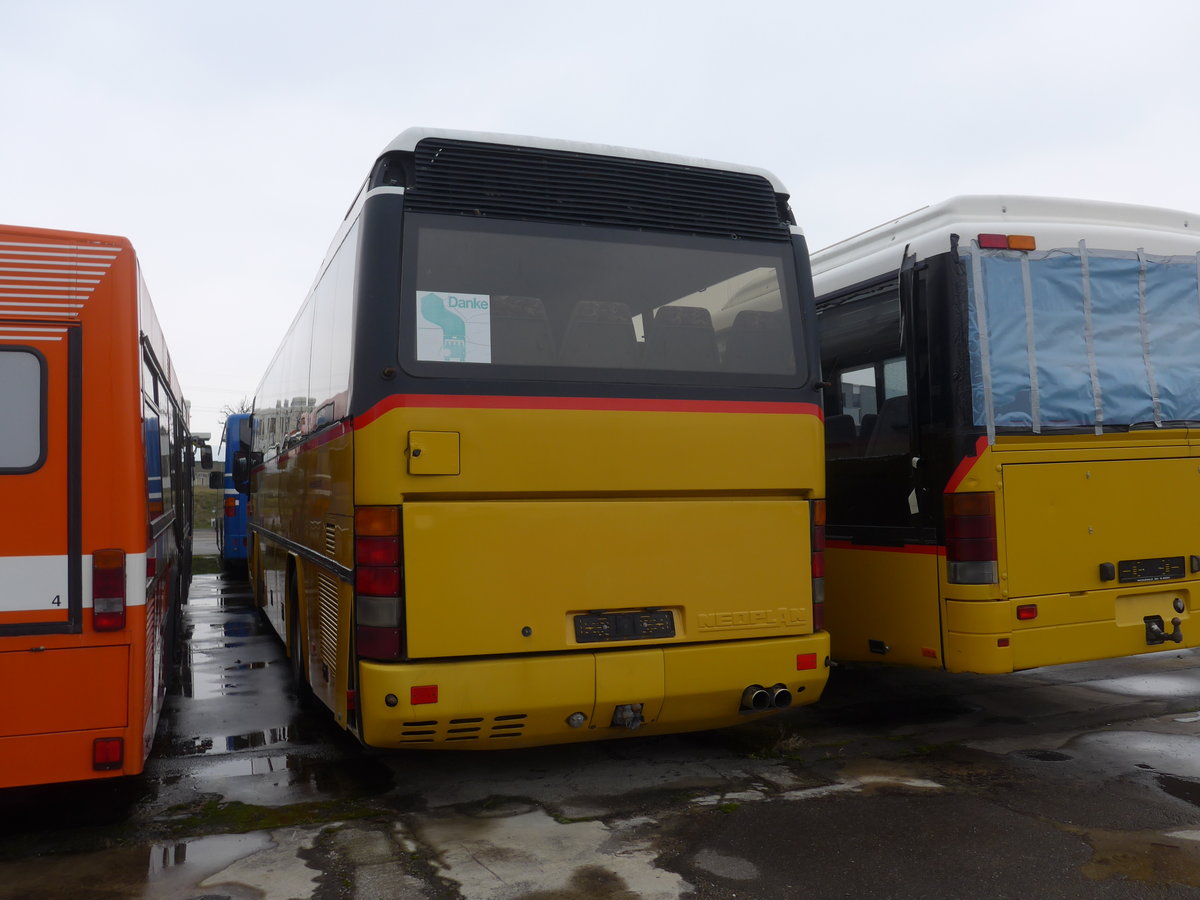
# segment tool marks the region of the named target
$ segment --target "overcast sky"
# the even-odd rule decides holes
[[[913,209],[962,193],[1026,193],[1132,202],[1200,212],[1200,101],[1196,93],[1200,5],[1193,2],[852,2],[605,2],[354,2],[77,2],[0,0],[0,223],[122,234],[133,241],[193,411],[192,430],[217,432],[221,406],[249,398],[316,272],[334,232],[376,155],[399,132],[412,125],[525,134],[621,145],[762,166],[782,177],[813,250]]]

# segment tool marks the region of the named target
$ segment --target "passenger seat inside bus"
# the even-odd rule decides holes
[[[554,363],[556,356],[554,340],[544,304],[540,298],[503,295],[494,295],[491,299],[491,362],[495,364],[526,365],[547,365]]]
[[[559,354],[559,362],[564,365],[609,368],[632,368],[640,365],[641,349],[634,329],[631,312],[627,304],[620,302],[578,301],[572,310]]]
[[[855,456],[858,448],[858,441],[856,427],[853,416],[849,414],[840,414],[827,417],[825,424],[826,446],[826,456],[831,459]]]
[[[786,320],[781,312],[772,312],[756,310],[741,310],[735,317],[726,340],[724,360],[724,368],[729,371],[763,373],[790,373],[794,371],[794,363]]]
[[[910,448],[909,431],[909,399],[906,394],[889,398],[883,403],[867,446],[866,456],[891,456],[907,454]]]
[[[645,351],[646,367],[655,369],[701,371],[714,371],[717,366],[717,342],[709,311],[701,307],[663,306],[656,311],[646,337]]]

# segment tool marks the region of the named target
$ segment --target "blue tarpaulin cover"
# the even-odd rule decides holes
[[[993,434],[996,428],[1030,429],[1126,426],[1142,423],[1165,425],[1178,420],[1200,420],[1200,256],[1157,256],[1140,252],[1092,250],[1081,243],[1080,247],[1032,253],[971,248],[961,253],[967,269],[973,421]]]

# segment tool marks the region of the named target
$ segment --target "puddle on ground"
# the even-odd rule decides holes
[[[1104,757],[1134,766],[1188,778],[1200,778],[1200,736],[1126,731],[1107,731],[1082,735],[1070,741],[1067,746],[1081,757]]]
[[[1098,680],[1089,683],[1089,687],[1113,693],[1131,696],[1168,699],[1200,696],[1200,670],[1168,674],[1150,674]]]
[[[1021,758],[1045,762],[1062,762],[1071,760],[1075,758],[1068,754],[1057,751],[1047,750],[1038,750],[1028,750],[1016,751],[1013,755]]]
[[[0,864],[0,882],[5,896],[30,900],[70,897],[74,900],[108,900],[115,897],[142,898],[149,900],[189,900],[215,892],[196,888],[202,881],[216,875],[239,860],[275,846],[266,831],[246,834],[213,836],[146,846],[110,848],[99,852],[56,855],[49,860],[43,857]],[[222,884],[218,895],[229,900],[250,900],[263,894],[247,885]]]
[[[1200,806],[1200,781],[1182,778],[1173,775],[1159,774],[1156,780],[1161,789],[1168,794],[1193,805]]]
[[[187,737],[175,737],[165,752],[167,756],[176,757],[228,753],[287,743],[304,742],[299,730],[294,726],[280,726],[274,728],[235,735],[199,735]]]
[[[277,807],[321,799],[372,796],[388,791],[394,784],[391,769],[373,758],[317,760],[298,754],[261,756],[233,756],[206,764],[192,772],[200,793],[217,793],[226,802],[238,802],[254,806]]]
[[[1093,858],[1080,868],[1083,874],[1094,881],[1131,881],[1163,885],[1200,887],[1200,843],[1183,835],[1158,832],[1126,832],[1067,828],[1067,830],[1082,836],[1089,842],[1093,850]]]

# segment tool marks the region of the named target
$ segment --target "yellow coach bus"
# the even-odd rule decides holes
[[[1200,603],[1200,534],[1193,521],[1200,499],[1200,216],[1167,210],[1044,198],[984,196],[959,198],[912,213],[813,255],[826,391],[828,516],[828,616],[835,658],[885,661],[984,674],[1198,645],[1200,634],[1190,622]]]
[[[477,748],[536,745],[724,726],[819,697],[827,677],[828,640],[820,625],[823,460],[814,315],[806,247],[780,184],[766,172],[644,152],[518,137],[409,129],[383,151],[338,232],[315,283],[258,389],[238,480],[250,492],[251,577],[259,604],[287,644],[297,677],[344,725],[368,745]]]

